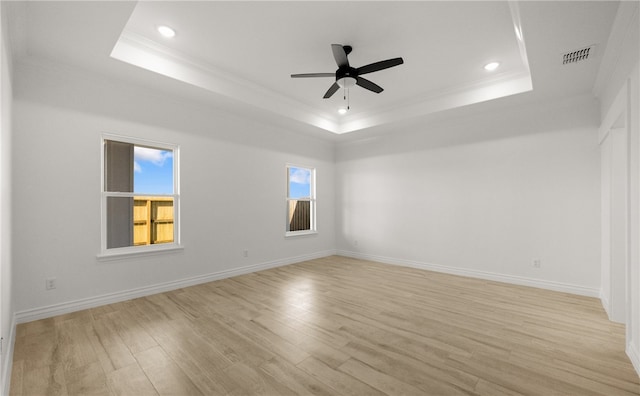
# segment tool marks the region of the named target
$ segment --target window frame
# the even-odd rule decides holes
[[[97,256],[98,259],[113,259],[144,255],[155,254],[183,249],[180,240],[180,157],[180,146],[176,144],[156,141],[102,132],[100,140],[100,186],[101,196],[100,200],[101,214],[101,243],[100,252]],[[168,243],[111,248],[107,248],[107,197],[132,197],[141,195],[141,193],[129,192],[113,192],[105,191],[105,147],[106,141],[114,141],[139,146],[172,151],[173,157],[173,194],[142,194],[146,196],[172,197],[174,212],[173,242]]]
[[[285,164],[286,174],[286,185],[285,208],[285,237],[291,237],[317,234],[317,223],[316,212],[317,206],[316,183],[316,168],[311,166],[301,165],[290,163]],[[298,168],[305,169],[310,171],[310,198],[306,199],[296,199],[310,202],[310,230],[288,231],[289,225],[289,201],[295,198],[290,198],[290,168]]]

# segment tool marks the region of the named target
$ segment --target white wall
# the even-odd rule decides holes
[[[599,241],[600,167],[597,137],[598,102],[585,97],[561,102],[506,108],[436,125],[426,124],[412,135],[394,135],[342,145],[338,148],[336,161],[337,205],[337,242],[339,251],[349,255],[486,278],[503,280],[597,296],[600,286]],[[540,269],[531,266],[534,259],[542,260]]]
[[[184,103],[178,98],[167,98],[124,84],[111,82],[100,77],[62,68],[55,70],[21,63],[15,79],[13,152],[20,154],[14,157],[14,238],[15,298],[19,321],[99,302],[92,298],[157,285],[176,286],[173,282],[185,279],[201,281],[211,275],[287,263],[334,253],[334,173],[333,144],[287,131],[277,130],[192,103]],[[178,144],[181,150],[181,235],[184,252],[104,262],[96,259],[100,246],[100,139],[102,131]],[[286,162],[317,167],[317,235],[285,239]],[[45,292],[45,277],[57,276],[57,289]],[[243,258],[243,249],[249,249],[249,258]],[[63,305],[41,310],[56,303]]]
[[[611,250],[610,261],[603,255],[602,270],[610,272],[609,284],[602,284],[602,301],[609,314],[610,319],[626,322],[626,330],[627,352],[640,375],[640,223],[640,63],[636,63],[620,86],[616,98],[604,114],[600,130],[603,141],[602,146],[604,150],[609,140],[622,139],[627,152],[617,157],[628,157],[624,168],[612,168],[611,180],[618,179],[617,183],[627,195],[617,202],[612,200],[609,208],[603,204],[603,219],[616,213],[626,215],[624,219],[618,217],[618,224],[625,227],[618,232],[618,259],[624,259],[624,263],[615,263],[615,248]],[[615,313],[614,294],[615,290],[619,293],[618,302],[624,297],[624,313]],[[607,240],[607,234],[602,233],[603,251],[608,249],[608,242],[613,247],[614,239]],[[603,191],[614,186],[615,182],[608,183],[603,177]],[[603,172],[607,166],[603,161]]]
[[[640,376],[640,63],[636,63],[630,74],[627,82],[629,90],[628,117],[631,151],[630,176],[630,233],[629,276],[629,281],[627,335],[627,352]]]
[[[629,224],[628,183],[629,178],[628,171],[629,166],[628,153],[628,134],[626,128],[613,128],[608,131],[600,143],[601,171],[601,275],[601,300],[610,320],[620,323],[626,323],[627,305],[627,275],[629,240],[628,228]]]
[[[627,225],[628,240],[626,277],[627,282],[626,309],[626,350],[636,370],[640,375],[640,91],[640,2],[621,2],[612,33],[607,46],[618,50],[606,52],[603,63],[606,67],[599,78],[603,83],[596,86],[596,93],[600,99],[602,120],[601,118],[600,133],[602,137],[613,127],[621,127],[625,129],[628,137],[628,195],[629,209]]]
[[[608,138],[601,141],[600,146],[601,172],[601,298],[602,303],[610,318],[611,290],[611,222],[612,214],[611,205],[612,175],[612,139]]]
[[[0,392],[8,395],[8,388],[13,348],[14,328],[13,316],[14,310],[12,291],[12,246],[11,227],[12,223],[11,196],[11,144],[12,84],[10,72],[10,60],[6,42],[7,32],[6,16],[0,6],[0,90],[1,94],[0,101],[0,232],[0,334],[3,339],[2,344],[2,353],[0,357]]]

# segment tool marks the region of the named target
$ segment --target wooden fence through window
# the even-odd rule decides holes
[[[174,221],[173,198],[169,197],[134,197],[133,219],[134,235],[134,245],[144,245],[164,243],[169,243],[173,242],[174,230]]]
[[[293,200],[289,200],[288,214],[289,216],[289,231],[293,231],[310,230],[311,228],[311,201]]]

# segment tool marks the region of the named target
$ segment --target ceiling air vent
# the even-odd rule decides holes
[[[595,55],[595,44],[590,46],[568,52],[563,55],[563,65],[575,63],[593,58]]]

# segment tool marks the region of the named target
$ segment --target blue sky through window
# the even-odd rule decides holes
[[[134,192],[138,194],[173,194],[173,152],[169,150],[165,150],[136,146],[134,148]]]
[[[289,167],[289,198],[311,198],[311,170],[305,168]]]

